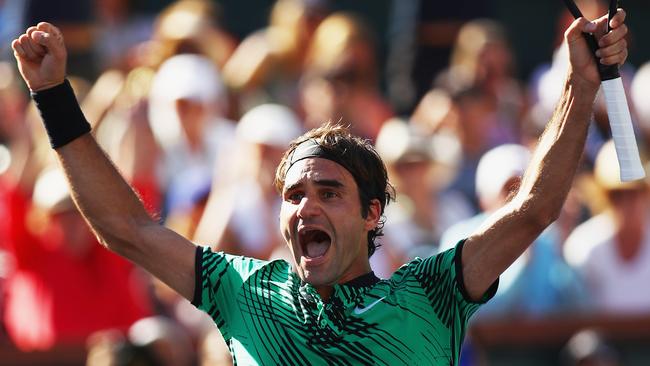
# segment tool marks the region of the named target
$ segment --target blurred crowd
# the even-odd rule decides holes
[[[327,0],[278,0],[273,3],[266,27],[241,37],[231,34],[221,21],[226,17],[218,3],[206,0],[172,0],[160,11],[131,13],[133,0],[74,1],[65,7],[55,1],[5,1],[0,1],[0,36],[4,37],[40,20],[50,20],[62,29],[69,52],[69,77],[95,136],[154,217],[194,242],[231,253],[265,259],[290,259],[278,226],[280,199],[272,184],[276,166],[289,142],[307,130],[328,121],[348,124],[354,133],[372,141],[386,164],[398,198],[387,207],[385,235],[371,261],[375,273],[385,279],[404,262],[448,249],[481,225],[486,216],[503,205],[517,188],[536,143],[559,98],[568,61],[560,36],[572,18],[564,12],[557,20],[559,33],[554,54],[525,81],[517,77],[515,56],[503,24],[482,16],[480,6],[460,15],[450,4],[434,10],[416,1],[395,1],[391,13],[388,60],[379,57],[377,36],[362,14],[333,10]],[[24,350],[46,350],[61,344],[84,344],[88,350],[87,365],[229,365],[228,349],[211,320],[157,280],[100,246],[74,207],[62,172],[58,169],[38,115],[10,57],[0,58],[0,341]],[[650,315],[650,291],[642,290],[650,280],[650,200],[647,180],[621,183],[604,102],[598,97],[581,169],[560,217],[501,277],[498,293],[476,316],[477,320],[559,317],[577,314]],[[622,69],[643,160],[650,150],[650,65],[623,65]],[[615,366],[617,354],[595,334],[586,331],[567,343],[567,364],[579,364],[579,357],[605,357]],[[607,11],[597,0],[582,0],[579,6],[590,19]],[[597,344],[584,355],[585,344]]]

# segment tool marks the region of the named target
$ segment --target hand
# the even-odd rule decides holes
[[[624,38],[627,33],[627,27],[624,23],[626,12],[619,8],[610,23],[611,32],[607,33],[607,27],[608,17],[605,15],[591,22],[583,18],[577,18],[565,32],[565,38],[569,49],[570,67],[569,78],[570,82],[581,83],[597,91],[601,81],[594,57],[584,38],[582,33],[593,33],[597,40],[599,48],[596,54],[597,61],[605,65],[623,65],[628,55],[627,44]]]
[[[50,24],[45,22],[40,22],[37,26],[33,26],[27,29],[27,31],[12,42],[12,46],[19,70],[28,87],[32,91],[37,91],[47,89],[63,83],[65,76],[66,60],[67,56],[62,34],[59,29]]]

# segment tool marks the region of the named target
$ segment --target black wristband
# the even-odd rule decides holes
[[[91,131],[91,127],[85,118],[76,99],[73,89],[67,79],[63,83],[51,88],[31,93],[31,95],[36,104],[41,116],[52,147],[55,149],[65,145],[77,138]]]

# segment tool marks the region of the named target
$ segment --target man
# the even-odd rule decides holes
[[[539,145],[518,194],[505,207],[493,214],[483,227],[452,250],[424,260],[417,259],[404,266],[388,280],[378,280],[371,271],[368,258],[374,250],[374,238],[381,233],[381,216],[390,191],[383,164],[371,147],[339,127],[326,126],[306,134],[291,145],[279,167],[276,181],[283,198],[280,217],[282,233],[293,255],[294,269],[285,261],[265,262],[213,252],[196,245],[153,221],[93,139],[65,78],[65,50],[61,33],[49,23],[38,23],[12,43],[19,68],[39,107],[52,144],[70,182],[76,204],[104,245],[145,268],[212,316],[227,342],[237,364],[456,364],[467,320],[480,304],[494,293],[498,276],[519,256],[542,230],[557,217],[571,183],[582,152],[593,101],[600,85],[596,64],[580,32],[595,32],[600,40],[599,58],[603,64],[620,64],[626,60],[624,13],[621,9],[610,23],[613,31],[605,35],[606,16],[591,23],[582,18],[574,22],[566,33],[572,61],[561,102]]]
[[[620,182],[616,177],[619,170],[614,143],[611,139],[603,145],[597,154],[594,166],[594,181],[605,198],[603,210],[575,228],[568,237],[563,249],[567,261],[582,275],[592,296],[590,299],[595,311],[617,315],[646,314],[650,311],[650,292],[638,290],[647,286],[650,275],[650,227],[649,193],[647,181]]]
[[[499,281],[499,288],[493,299],[480,310],[478,317],[484,319],[497,319],[523,317],[536,318],[584,310],[587,301],[586,290],[577,275],[564,261],[560,252],[561,241],[557,225],[553,224],[537,237],[524,253],[511,264],[501,275]],[[506,204],[519,185],[529,163],[531,153],[527,147],[516,144],[503,144],[488,151],[479,160],[476,176],[476,195],[483,211],[471,218],[457,222],[442,234],[439,249],[440,253],[454,247],[457,242],[471,234],[495,211]]]
[[[46,168],[36,179],[31,199],[18,184],[7,186],[5,197],[9,211],[8,223],[11,227],[6,236],[0,236],[0,247],[7,249],[14,265],[9,272],[3,289],[9,295],[3,302],[3,311],[0,319],[12,343],[23,351],[46,350],[62,344],[83,345],[87,337],[98,330],[109,328],[126,330],[138,320],[151,314],[151,305],[146,297],[147,285],[134,275],[134,266],[116,255],[101,248],[73,204],[63,172],[58,169]]]

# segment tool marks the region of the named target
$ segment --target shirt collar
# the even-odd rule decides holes
[[[357,277],[343,284],[343,286],[358,287],[368,287],[373,285],[380,281],[373,271],[365,274]]]
[[[359,296],[363,294],[369,289],[380,281],[373,271],[357,277],[343,284],[334,284],[332,295],[328,302],[334,304],[339,304],[346,308],[357,305]],[[317,303],[322,300],[313,286],[310,284],[303,282],[300,288],[300,292],[303,297],[309,301]]]

